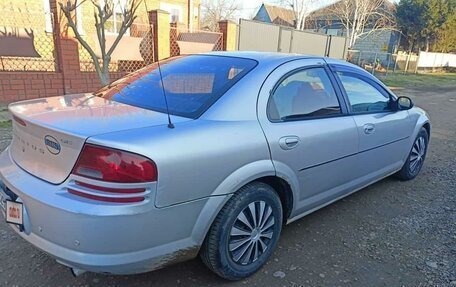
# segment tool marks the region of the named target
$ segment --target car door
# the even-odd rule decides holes
[[[407,153],[408,146],[407,145],[408,139],[411,133],[411,123],[409,119],[408,111],[398,111],[395,104],[396,98],[391,94],[372,78],[359,72],[341,67],[337,67],[337,76],[340,81],[350,111],[356,124],[359,136],[358,163],[360,175],[368,181],[378,177],[382,177],[395,171],[401,168],[403,164],[403,155]]]
[[[358,176],[352,171],[355,166],[354,158],[358,148],[358,135],[356,126],[353,118],[349,116],[343,98],[334,87],[334,79],[323,60],[313,59],[306,59],[293,61],[282,65],[269,75],[261,88],[258,103],[258,117],[269,145],[272,159],[278,175],[292,182],[296,182],[299,187],[298,196],[295,195],[295,207],[292,216],[309,210],[343,194],[351,187],[348,183]]]

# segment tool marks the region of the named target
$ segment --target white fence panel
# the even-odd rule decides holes
[[[419,68],[423,68],[444,67],[456,67],[456,54],[427,52],[421,51],[420,50],[418,65]]]

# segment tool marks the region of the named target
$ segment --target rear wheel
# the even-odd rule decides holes
[[[277,245],[282,225],[282,208],[280,199],[272,187],[264,183],[256,182],[246,185],[234,194],[220,212],[211,227],[202,247],[200,255],[203,261],[210,269],[223,278],[231,280],[237,280],[245,278],[258,271],[271,255]]]
[[[402,168],[396,175],[399,179],[404,180],[410,180],[416,177],[419,173],[423,165],[426,156],[428,144],[429,139],[427,131],[425,128],[421,128],[421,129],[416,138],[413,144],[412,148],[408,157]]]

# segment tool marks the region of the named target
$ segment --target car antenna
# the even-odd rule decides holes
[[[160,65],[160,61],[158,59],[157,61],[158,67],[161,84],[165,101],[166,108],[168,120],[168,128],[172,129],[175,127],[171,120],[168,103],[167,99],[166,92],[164,85],[164,83],[163,79]]]

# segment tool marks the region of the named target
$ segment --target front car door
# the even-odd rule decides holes
[[[303,59],[289,62],[282,65],[272,72],[265,81],[260,92],[258,104],[258,117],[270,147],[271,156],[278,175],[296,184],[299,188],[298,195],[295,194],[295,203],[293,216],[310,210],[342,195],[351,188],[350,183],[358,175],[352,171],[356,165],[355,158],[358,148],[358,135],[355,122],[349,115],[342,95],[334,88],[335,80],[322,59]]]
[[[404,154],[407,154],[409,138],[412,132],[413,125],[409,119],[409,115],[408,111],[398,111],[395,104],[396,98],[391,94],[375,79],[369,75],[365,75],[363,71],[357,71],[350,67],[342,66],[330,67],[336,70],[336,74],[343,92],[348,103],[348,108],[356,123],[359,137],[358,161],[357,165],[360,177],[363,183],[367,183],[390,174],[401,168],[403,164]]]

